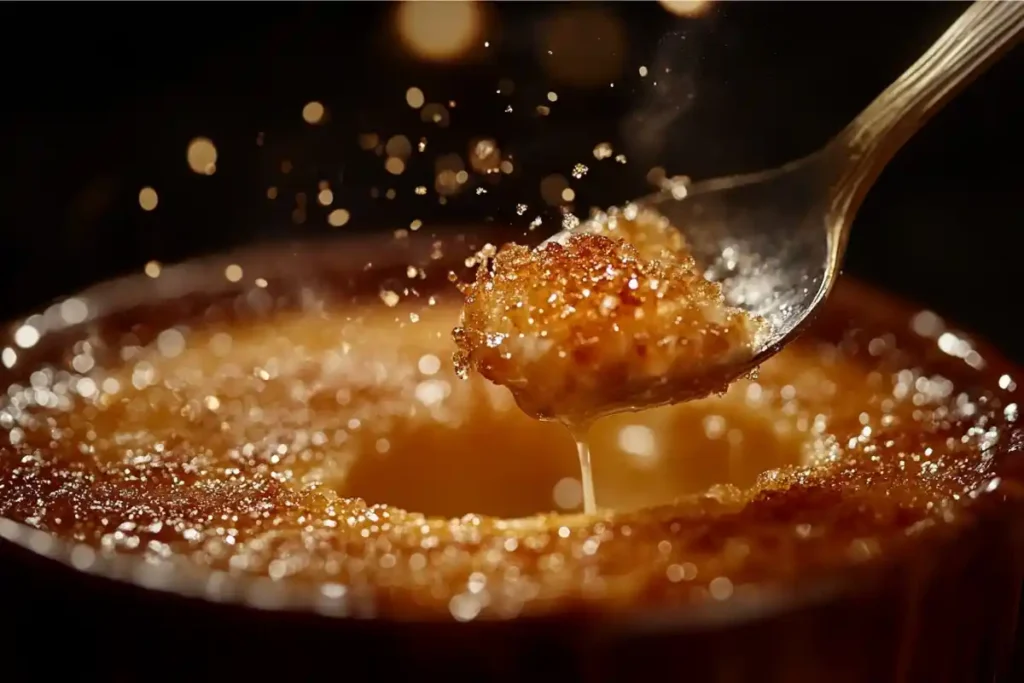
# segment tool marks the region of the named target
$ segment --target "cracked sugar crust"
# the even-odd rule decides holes
[[[0,396],[0,516],[93,548],[98,555],[133,554],[153,563],[172,561],[229,574],[329,587],[330,594],[367,602],[378,617],[472,620],[587,609],[610,612],[720,602],[779,586],[794,588],[832,571],[931,550],[919,541],[942,532],[977,528],[991,510],[1003,515],[1022,498],[1024,434],[1018,423],[1019,390],[983,348],[984,372],[944,353],[937,337],[913,343],[905,320],[878,328],[876,300],[838,291],[813,330],[765,364],[758,382],[738,381],[725,396],[598,421],[593,430],[597,485],[607,499],[636,490],[643,507],[588,516],[552,513],[528,495],[535,488],[546,493],[576,466],[562,427],[529,419],[512,406],[507,393],[476,376],[462,383],[440,359],[454,349],[447,334],[459,313],[454,306],[423,309],[413,325],[406,310],[339,306],[226,322],[167,318],[148,327],[133,316],[129,334],[100,337],[86,333],[19,370]],[[451,516],[412,501],[451,499],[466,489],[480,489],[481,500],[513,496],[538,515],[519,520],[484,514],[465,503]],[[674,478],[704,484],[676,502],[654,490]],[[727,477],[726,466],[750,468],[744,480]],[[379,467],[376,494],[364,474]]]
[[[622,208],[612,207],[605,213],[601,213],[580,225],[578,231],[582,234],[594,234],[626,242],[634,247],[641,258],[647,260],[674,261],[686,268],[692,270],[696,268],[696,263],[688,250],[682,233],[663,215],[651,209],[629,204]]]
[[[765,322],[726,304],[720,285],[706,280],[683,247],[678,231],[664,232],[659,223],[619,220],[603,232],[639,240],[645,253],[666,255],[664,259],[645,259],[636,245],[602,234],[584,233],[531,250],[513,243],[502,248],[491,263],[479,267],[475,281],[462,287],[465,301],[460,324],[454,331],[456,367],[463,376],[472,368],[497,385],[509,387],[523,411],[537,418],[579,421],[614,412],[647,408],[723,392],[733,378],[719,370],[749,360]],[[665,242],[655,239],[665,233]]]

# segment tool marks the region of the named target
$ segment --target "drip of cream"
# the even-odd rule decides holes
[[[590,424],[568,425],[570,432],[576,443],[580,467],[582,489],[583,493],[584,513],[588,515],[593,515],[597,513],[597,509],[592,470],[588,435]]]

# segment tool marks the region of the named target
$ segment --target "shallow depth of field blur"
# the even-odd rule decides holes
[[[936,39],[962,9],[962,4],[812,4],[688,2],[556,3],[419,2],[254,6],[232,12],[201,14],[176,6],[93,10],[87,36],[69,7],[58,26],[21,22],[24,39],[46,46],[39,59],[26,59],[13,42],[0,48],[12,65],[0,139],[9,171],[0,187],[0,228],[4,243],[3,318],[10,319],[52,298],[114,275],[144,271],[154,278],[166,263],[242,245],[379,231],[394,235],[460,224],[515,226],[529,240],[540,240],[591,211],[649,193],[667,176],[683,174],[699,178],[776,166],[821,146]],[[1019,147],[1021,55],[1015,53],[987,74],[905,148],[871,194],[856,225],[847,270],[924,303],[1022,357],[1011,319],[1001,313],[1001,293],[1017,286],[1013,268],[1020,232],[1008,229],[1024,216],[1020,165],[1005,157]]]

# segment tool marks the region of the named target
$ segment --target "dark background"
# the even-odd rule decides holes
[[[965,7],[956,3],[724,3],[699,20],[677,19],[653,2],[559,5],[519,3],[490,7],[489,47],[464,64],[441,67],[418,63],[397,47],[388,22],[393,5],[362,3],[209,3],[4,3],[0,8],[0,62],[5,94],[0,112],[0,319],[23,315],[51,298],[115,275],[140,271],[151,258],[167,262],[264,240],[292,240],[332,233],[314,199],[318,182],[327,179],[353,220],[334,234],[395,229],[418,217],[429,225],[484,220],[524,226],[536,212],[539,178],[586,162],[592,170],[576,187],[579,206],[608,205],[647,193],[646,170],[653,164],[701,177],[774,166],[819,148],[918,56]],[[1024,208],[1021,125],[1024,120],[1024,51],[1017,50],[972,86],[910,142],[883,175],[859,214],[846,270],[926,305],[991,339],[1019,362],[1024,354],[1017,332]],[[296,626],[288,662],[277,661],[245,640],[258,631],[266,648],[281,640],[282,624],[248,612],[229,615],[80,577],[54,582],[55,568],[22,553],[17,562],[0,562],[4,606],[17,633],[4,661],[99,672],[112,681],[162,677],[159,655],[179,658],[198,642],[218,643],[222,670],[236,670],[241,661],[289,670],[323,653],[363,648],[368,626],[320,642]],[[413,165],[400,179],[385,175],[381,159],[358,148],[357,134],[428,136],[430,153],[461,151],[474,135],[492,135],[516,156],[517,172],[482,196],[467,191],[444,207],[411,191],[416,184],[431,184],[432,164]],[[623,73],[615,87],[572,87],[550,81],[538,32],[551,15],[599,8],[623,31]],[[450,128],[438,131],[404,105],[404,92],[415,84],[433,101],[457,100]],[[190,172],[184,157],[188,140],[201,135],[214,139],[219,152],[217,173],[207,177]],[[672,119],[664,137],[643,135],[622,125],[639,109]],[[83,636],[74,655],[29,654],[57,633]],[[605,139],[629,154],[631,163],[595,162],[590,150]],[[577,50],[606,51],[607,34],[581,29],[573,35]],[[327,104],[331,122],[314,128],[299,113],[310,99]],[[161,204],[150,214],[139,209],[137,191],[148,184],[158,190]],[[547,668],[562,654],[539,632],[537,655]],[[639,79],[637,68],[668,65],[678,78]],[[299,191],[309,195],[308,217],[298,225],[291,217]],[[547,118],[532,114],[550,88],[560,93]],[[502,77],[518,85],[510,98],[494,93]],[[371,189],[398,191],[397,199],[372,198]],[[532,206],[524,217],[514,211],[519,201]],[[275,202],[265,196],[271,184],[281,190]],[[294,164],[290,174],[280,172],[285,158]]]
[[[2,318],[22,314],[51,298],[116,274],[139,271],[147,260],[177,261],[197,254],[269,239],[297,239],[330,231],[315,198],[318,180],[331,180],[338,205],[352,211],[352,222],[335,233],[402,227],[415,217],[434,224],[484,219],[526,225],[539,203],[538,179],[556,170],[567,177],[575,162],[588,163],[592,172],[576,186],[578,208],[615,203],[648,192],[644,174],[657,161],[673,172],[702,177],[775,165],[819,148],[924,50],[963,9],[958,3],[721,3],[704,19],[679,19],[654,2],[596,4],[511,3],[488,7],[490,49],[477,48],[468,63],[436,67],[414,60],[396,43],[389,4],[335,3],[15,4],[0,9],[7,36],[0,46],[6,95],[0,116],[0,231]],[[905,147],[871,193],[855,225],[847,271],[919,301],[993,340],[1018,360],[1024,357],[1015,329],[1024,198],[1019,125],[1024,120],[1023,53],[1020,49],[988,72]],[[430,159],[397,178],[384,173],[382,159],[357,147],[358,133],[427,135],[429,152],[464,151],[472,135],[494,135],[505,151],[515,151],[517,171],[483,197],[467,191],[444,207],[411,191],[433,177]],[[596,10],[612,17],[624,33],[623,72],[615,87],[573,87],[553,82],[544,69],[543,21],[559,13]],[[449,129],[424,124],[404,103],[405,89],[419,85],[431,101],[457,100]],[[185,161],[185,145],[198,134],[212,138],[220,151],[216,175],[192,174]],[[639,108],[671,114],[664,137],[622,125]],[[579,29],[573,37],[576,50],[596,55],[610,44],[600,30]],[[590,150],[605,139],[629,154],[630,163],[595,162]],[[331,121],[318,127],[302,122],[301,107],[314,98],[328,106]],[[658,63],[674,69],[659,88],[638,76],[637,67]],[[137,205],[138,189],[147,184],[159,191],[160,207],[148,214]],[[296,226],[291,216],[298,191],[309,195],[308,219]],[[533,112],[549,88],[561,94],[547,118]],[[500,78],[512,79],[518,87],[510,98],[495,93]],[[281,188],[277,201],[266,199],[269,185]],[[531,205],[522,218],[513,209],[519,201]],[[279,168],[286,158],[295,166],[287,176]],[[392,202],[382,196],[390,186],[399,193]]]

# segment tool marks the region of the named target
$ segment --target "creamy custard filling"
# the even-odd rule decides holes
[[[127,553],[275,580],[337,586],[372,596],[377,615],[475,619],[587,608],[612,610],[721,601],[896,555],[917,537],[971,524],[987,503],[1020,495],[1005,449],[1018,432],[1015,384],[1010,375],[978,371],[947,355],[935,361],[904,333],[869,332],[875,311],[858,321],[849,307],[826,315],[820,327],[764,366],[757,381],[737,381],[724,396],[599,420],[591,430],[596,491],[606,509],[597,515],[579,515],[582,493],[571,438],[560,425],[536,421],[520,412],[508,391],[475,376],[460,382],[447,359],[455,349],[448,333],[460,314],[453,304],[406,306],[332,304],[307,295],[305,306],[293,310],[243,292],[182,318],[122,316],[115,324],[89,324],[28,366],[25,353],[12,365],[0,403],[0,515],[108,553]]]

